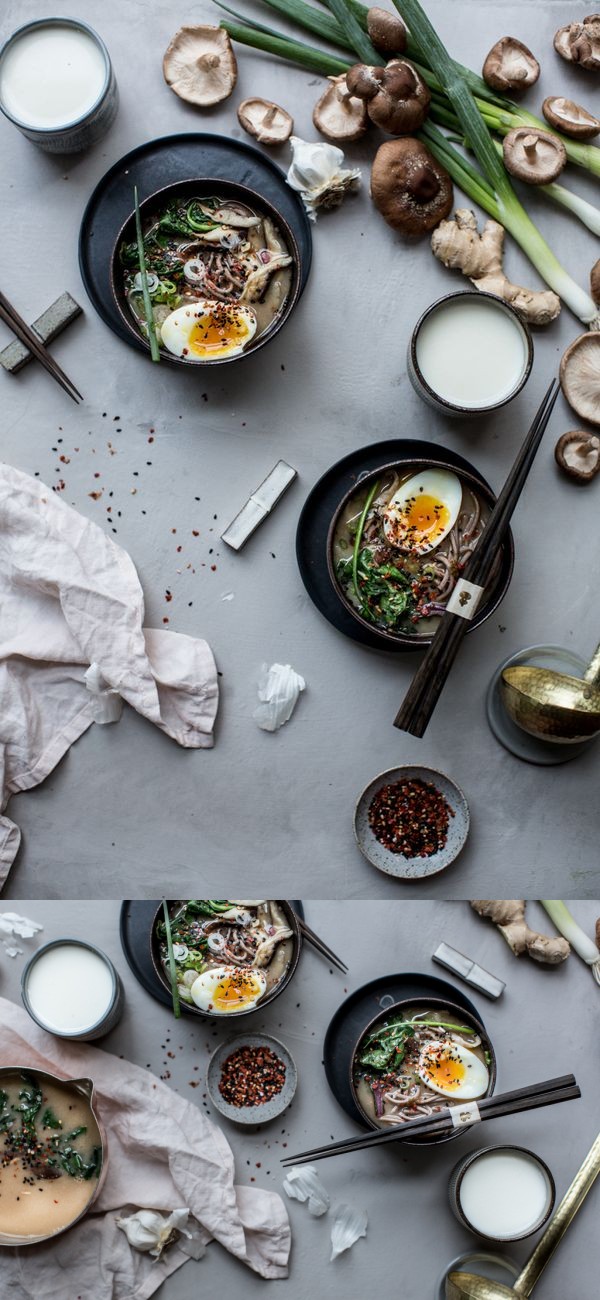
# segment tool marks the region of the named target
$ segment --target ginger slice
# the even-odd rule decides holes
[[[460,270],[470,279],[477,289],[494,294],[512,306],[530,324],[541,325],[549,323],[559,315],[561,306],[559,297],[551,290],[535,291],[511,283],[502,268],[505,229],[499,222],[488,219],[479,234],[475,213],[466,209],[457,209],[453,218],[441,221],[432,234],[431,245],[434,255],[447,267]]]

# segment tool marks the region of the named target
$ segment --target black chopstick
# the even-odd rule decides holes
[[[445,1113],[410,1120],[385,1130],[378,1129],[358,1136],[284,1157],[281,1164],[299,1164],[397,1141],[406,1141],[422,1135],[433,1136],[454,1130],[448,1108]],[[572,1074],[483,1099],[477,1103],[482,1120],[497,1118],[577,1098],[582,1094]]]
[[[530,470],[559,392],[558,380],[553,380],[547,391],[478,541],[461,575],[462,579],[483,588],[489,577]],[[468,626],[468,619],[447,610],[440,616],[440,624],[424,657],[409,687],[394,722],[396,727],[416,737],[423,736],[439,698]]]
[[[344,962],[333,952],[307,924],[303,918],[297,917],[298,921],[299,927],[307,941],[320,953],[324,956],[344,974],[348,973],[348,968]]]
[[[0,290],[0,317],[9,327],[55,380],[76,403],[83,399],[82,395],[46,348],[40,338],[21,316]]]

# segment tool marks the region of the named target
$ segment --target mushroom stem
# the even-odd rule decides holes
[[[196,67],[200,69],[201,72],[209,72],[211,68],[218,68],[220,61],[218,54],[201,54],[199,59],[196,59]]]
[[[528,135],[523,140],[523,148],[530,162],[535,163],[537,152],[538,138],[534,135]]]

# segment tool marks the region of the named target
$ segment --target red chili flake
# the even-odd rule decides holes
[[[64,464],[69,464],[70,462],[70,458],[63,454],[59,456],[59,461]]]
[[[165,596],[165,600],[168,602],[172,601],[173,597],[171,591],[167,590],[166,591]]]
[[[286,1073],[285,1063],[268,1047],[258,1047],[242,1046],[226,1058],[222,1067],[219,1090],[224,1100],[235,1107],[258,1106],[264,1104],[280,1093],[285,1083]]]
[[[434,784],[415,779],[397,781],[382,787],[374,796],[369,807],[368,816],[369,824],[377,840],[392,853],[399,853],[406,857],[430,857],[444,847],[447,841],[449,819],[456,814]]]
[[[97,491],[92,491],[88,493],[89,497],[94,500],[99,500],[103,493],[103,489]]]
[[[199,532],[196,530],[192,530],[192,534],[194,537],[198,537],[199,536]]]
[[[162,620],[164,625],[169,623],[169,618],[165,616],[164,616]]]

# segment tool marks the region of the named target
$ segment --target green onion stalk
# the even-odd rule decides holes
[[[540,900],[559,933],[563,935],[580,958],[589,966],[595,982],[600,985],[600,951],[597,946],[578,924],[565,903],[561,900]]]
[[[152,362],[160,362],[160,353],[155,325],[149,288],[141,221],[137,186],[134,187],[135,225],[139,266],[142,288],[142,294]]]
[[[431,116],[417,134],[466,195],[510,232],[544,280],[587,328],[600,328],[599,310],[589,294],[576,283],[561,264],[521,204],[506,172],[487,123],[483,117],[470,86],[481,81],[452,60],[417,0],[395,0],[396,6],[410,28],[413,45],[428,52],[428,61],[440,91],[434,90]],[[244,19],[242,23],[222,22],[232,39],[287,60],[313,72],[335,77],[346,71],[356,58],[368,63],[381,61],[361,24],[362,5],[357,8],[357,0],[327,0],[332,14],[324,14],[302,0],[265,0],[292,21],[296,21],[328,39],[332,39],[331,16],[337,21],[337,42],[353,52],[354,60],[344,59],[284,35],[269,27]],[[444,126],[457,126],[479,164],[479,170],[457,149],[432,120],[437,111],[445,116]],[[568,206],[561,186],[550,197]],[[584,203],[571,196],[571,210]],[[228,9],[237,18],[236,10]]]

